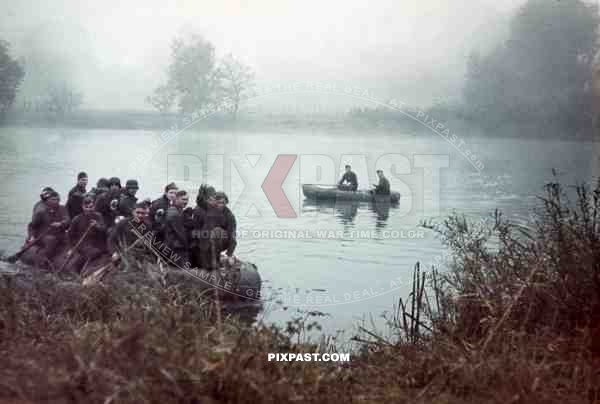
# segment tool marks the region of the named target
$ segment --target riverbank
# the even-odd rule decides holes
[[[339,133],[358,132],[364,135],[385,131],[399,130],[403,133],[443,133],[447,128],[449,137],[452,133],[459,137],[480,136],[494,138],[546,138],[576,141],[591,140],[591,133],[577,132],[563,128],[555,123],[533,119],[514,124],[509,121],[494,123],[485,121],[485,117],[466,117],[462,114],[441,109],[395,111],[387,109],[383,111],[357,111],[333,113],[269,113],[265,112],[258,114],[240,112],[238,119],[232,120],[230,115],[220,112],[202,118],[174,113],[158,113],[150,111],[102,111],[88,110],[76,111],[60,117],[52,114],[20,111],[9,114],[3,123],[3,126],[42,128],[109,129],[140,130],[148,131],[181,130],[189,127],[193,130],[226,130],[250,132],[271,131],[275,130],[284,133],[299,130],[325,130],[331,133]]]
[[[325,402],[522,403],[592,403],[600,400],[600,274],[597,267],[600,257],[600,189],[579,188],[579,200],[571,204],[565,203],[563,188],[557,183],[547,184],[540,211],[532,213],[530,230],[510,223],[498,214],[491,228],[471,227],[462,217],[449,217],[443,231],[452,254],[448,272],[414,270],[412,294],[387,316],[394,338],[380,337],[381,330],[362,329],[355,339],[357,347],[337,346],[326,339],[316,343],[306,340],[305,333],[317,325],[313,323],[317,311],[291,322],[281,329],[263,324],[253,325],[222,312],[205,297],[190,290],[156,287],[146,283],[119,282],[108,287],[71,285],[56,293],[54,277],[40,276],[24,281],[4,275],[0,283],[0,352],[2,359],[0,398],[14,402],[252,402]],[[350,352],[350,363],[268,361],[268,353]],[[491,238],[497,241],[498,249],[485,248]]]

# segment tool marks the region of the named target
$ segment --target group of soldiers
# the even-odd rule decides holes
[[[108,256],[115,262],[119,262],[125,255],[155,262],[159,260],[177,267],[191,267],[209,269],[216,269],[221,261],[221,254],[231,264],[237,261],[233,254],[236,246],[236,219],[229,208],[226,194],[206,185],[201,185],[197,195],[195,208],[188,207],[189,195],[187,191],[178,189],[175,183],[165,185],[163,196],[153,201],[147,199],[139,201],[136,195],[140,187],[135,179],[127,180],[123,188],[119,178],[101,178],[92,190],[87,191],[88,177],[84,171],[77,175],[77,184],[69,191],[66,204],[61,206],[59,193],[50,187],[43,189],[38,202],[34,206],[26,243],[34,243],[36,247],[31,249],[29,261],[34,266],[46,269],[56,269],[58,256],[62,255],[60,267],[79,273],[86,267]]]

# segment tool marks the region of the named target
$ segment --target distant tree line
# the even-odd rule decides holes
[[[171,59],[167,72],[167,81],[156,88],[151,96],[146,97],[146,102],[150,104],[158,111],[162,113],[170,111],[175,105],[179,112],[186,113],[196,111],[210,103],[218,103],[227,98],[229,106],[228,111],[234,120],[237,115],[242,94],[252,84],[254,77],[253,71],[230,54],[219,60],[215,59],[215,47],[208,41],[198,35],[191,35],[185,38],[175,38],[171,45]]]
[[[0,122],[5,118],[8,112],[12,109],[41,114],[45,117],[60,118],[78,109],[82,103],[83,97],[82,93],[77,91],[71,81],[67,78],[68,74],[59,70],[65,66],[53,55],[34,46],[26,46],[19,57],[12,56],[10,52],[11,45],[6,41],[0,39]]]
[[[82,103],[83,98],[81,92],[75,92],[71,86],[65,82],[59,82],[48,86],[42,95],[30,97],[23,95],[22,100],[22,108],[25,112],[48,113],[61,117],[78,109]]]
[[[475,51],[470,55],[463,94],[465,114],[477,120],[494,125],[506,120],[515,121],[536,121],[555,124],[561,127],[580,129],[590,125],[591,104],[590,100],[591,62],[598,49],[598,26],[600,21],[597,4],[587,4],[580,0],[530,0],[517,11],[511,22],[508,40],[485,55]]]
[[[2,121],[8,111],[12,106],[16,98],[17,91],[23,80],[25,73],[22,65],[10,55],[10,44],[6,41],[0,40],[0,121]]]
[[[514,124],[524,123],[543,126],[572,133],[591,130],[591,84],[592,62],[598,50],[598,27],[600,23],[597,5],[585,3],[580,0],[528,0],[514,15],[510,23],[508,40],[484,54],[474,50],[468,58],[466,73],[461,102],[438,101],[425,112],[438,119],[447,119],[451,117],[467,119],[489,128],[496,128],[508,123]],[[349,113],[352,117],[371,121],[392,120],[411,125],[411,119],[383,107],[355,109]]]

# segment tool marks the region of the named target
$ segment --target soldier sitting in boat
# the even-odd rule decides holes
[[[48,197],[44,201],[44,206],[39,208],[35,213],[29,226],[31,233],[31,239],[38,239],[36,250],[31,250],[33,264],[38,268],[49,269],[53,266],[52,262],[59,252],[64,248],[66,239],[66,232],[70,223],[70,219],[66,207],[60,204],[60,195],[55,191],[51,191],[46,196]]]
[[[69,191],[66,206],[70,217],[73,218],[82,212],[82,203],[84,196],[86,193],[86,188],[88,181],[88,175],[84,172],[80,172],[77,177],[77,184]]]
[[[112,228],[116,217],[118,202],[121,192],[121,183],[119,177],[113,177],[108,180],[108,192],[102,194],[96,198],[95,205],[95,210],[102,215],[104,222],[108,229]],[[110,207],[111,205],[115,208],[114,209]],[[116,201],[113,204],[112,201]]]
[[[217,269],[220,258],[221,252],[225,251],[228,258],[227,262],[232,266],[236,261],[233,254],[237,245],[236,236],[236,220],[231,210],[227,207],[228,199],[225,193],[218,192],[208,197],[206,210],[202,212],[198,210],[194,212],[194,220],[198,223],[202,223],[202,227],[200,231],[195,230],[194,233],[195,238],[199,238],[199,250],[198,265],[202,268],[211,269]],[[195,217],[198,213],[203,215],[203,217]]]
[[[32,216],[31,221],[33,218],[38,211],[44,209],[46,205],[45,202],[49,197],[52,192],[54,192],[54,189],[50,187],[46,187],[41,190],[40,199],[34,205],[32,211]],[[27,226],[27,240],[31,240],[33,237],[31,227],[31,222]]]
[[[150,250],[153,239],[152,224],[149,218],[149,213],[150,201],[146,200],[136,203],[131,213],[128,217],[119,217],[116,224],[109,233],[108,240],[108,249],[112,256],[113,261],[118,261],[125,256],[130,256],[138,260],[149,261],[154,261],[154,255]]]
[[[345,168],[346,171],[338,183],[338,189],[345,191],[351,191],[355,192],[358,188],[358,182],[356,174],[351,170],[351,165],[346,165]]]
[[[76,272],[80,272],[86,263],[91,264],[107,252],[107,230],[101,214],[95,211],[94,206],[94,199],[89,195],[85,195],[82,205],[83,212],[75,217],[72,221],[69,229],[68,236],[71,248],[67,251],[67,258],[70,259],[69,264],[70,271]]]
[[[377,185],[373,185],[375,188],[369,192],[373,193],[371,194],[384,195],[390,195],[391,191],[390,190],[390,185],[389,181],[384,175],[382,170],[377,170],[376,172],[379,179],[379,183]]]
[[[44,209],[46,204],[45,203],[45,202],[49,197],[51,193],[56,191],[51,187],[46,187],[42,189],[40,196],[40,200],[37,201],[34,205],[32,211],[32,218],[39,209]]]
[[[173,205],[169,207],[166,214],[164,230],[165,239],[165,243],[172,252],[167,258],[167,262],[174,266],[187,269],[191,267],[189,259],[189,231],[192,227],[192,208],[186,208],[189,200],[188,193],[183,190],[177,191]]]

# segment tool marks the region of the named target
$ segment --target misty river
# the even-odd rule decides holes
[[[497,208],[516,221],[524,221],[555,167],[564,185],[587,180],[590,174],[591,144],[552,140],[532,140],[488,138],[472,133],[464,137],[461,152],[447,140],[433,133],[404,133],[377,131],[366,133],[329,133],[325,130],[243,131],[184,131],[158,147],[151,147],[162,132],[119,130],[1,128],[0,132],[1,240],[0,249],[12,252],[22,244],[33,205],[43,186],[52,186],[61,193],[62,201],[74,183],[78,171],[86,171],[90,179],[89,190],[102,177],[119,176],[123,184],[130,177],[140,182],[139,198],[159,198],[165,184],[172,180],[191,193],[190,204],[194,203],[197,190],[206,170],[208,182],[226,191],[238,222],[239,238],[236,255],[257,265],[263,279],[264,311],[260,316],[267,321],[282,322],[291,318],[303,304],[330,315],[319,320],[329,334],[339,329],[350,330],[353,325],[370,315],[376,319],[385,310],[390,310],[399,297],[409,293],[412,270],[417,260],[426,266],[442,254],[444,247],[433,231],[418,227],[423,217],[438,222],[454,211],[468,216],[475,222],[487,217]],[[359,179],[359,189],[375,183],[375,166],[383,169],[394,190],[402,194],[400,205],[382,213],[365,203],[357,206],[318,204],[303,199],[301,183],[330,183],[341,177],[345,163],[351,164]],[[295,155],[296,159],[285,179],[283,188],[297,218],[279,218],[260,187],[279,154]],[[480,171],[463,155],[467,149],[484,165]],[[140,155],[150,156],[142,165]]]

